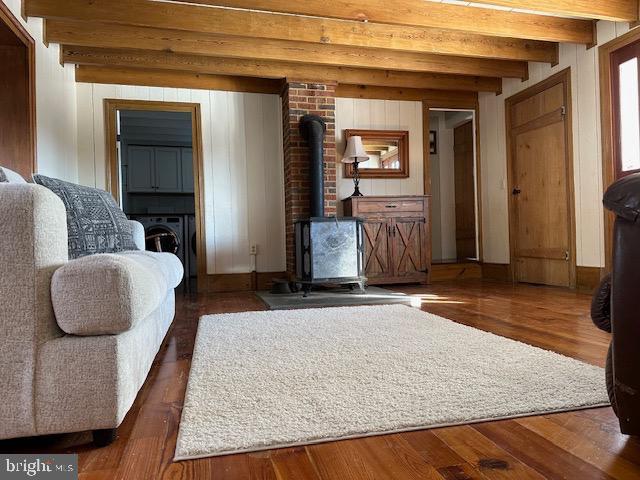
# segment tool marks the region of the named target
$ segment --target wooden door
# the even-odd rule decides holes
[[[460,260],[476,259],[476,229],[475,196],[474,153],[474,143],[473,122],[470,120],[454,129],[454,167],[455,189],[456,235],[456,257]]]
[[[22,25],[2,2],[0,2],[0,165],[12,169],[28,180],[36,170],[36,161],[35,88],[35,46],[33,40]]]
[[[427,262],[426,245],[427,239],[425,218],[398,217],[393,220],[392,231],[392,236],[393,250],[392,255],[394,276],[400,277],[423,276],[427,269]]]
[[[364,223],[365,257],[365,269],[367,277],[370,281],[380,280],[392,276],[390,236],[391,230],[391,222],[387,219],[367,219]]]
[[[129,192],[155,192],[155,169],[154,148],[143,146],[129,146],[127,149],[127,161],[128,165],[127,174],[127,188]]]
[[[180,148],[168,147],[159,147],[155,149],[155,173],[156,181],[155,185],[157,193],[177,193],[182,192],[182,169],[181,152]]]
[[[570,108],[568,94],[568,72],[561,72],[565,74],[557,76],[507,101],[510,154],[511,202],[511,225],[512,259],[516,281],[547,285],[570,286],[575,285],[575,264],[573,243],[572,180],[568,126],[568,112]]]

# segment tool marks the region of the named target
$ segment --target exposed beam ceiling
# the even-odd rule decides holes
[[[172,82],[177,78],[196,83],[242,82],[263,79],[267,83],[254,88],[273,89],[273,82],[284,78],[331,82],[379,94],[378,87],[421,95],[415,90],[444,91],[501,91],[502,78],[528,78],[528,61],[558,64],[559,41],[594,45],[596,19],[638,20],[638,0],[477,0],[469,5],[416,0],[307,0],[300,2],[279,0],[22,0],[24,15],[44,18],[45,41],[61,44],[61,61],[92,68],[94,72],[125,74],[138,78],[142,69],[159,78],[158,71],[166,71]]]
[[[430,2],[422,0],[314,0],[294,1],[290,0],[177,0],[179,4],[184,2],[251,9],[294,14],[336,18],[347,20],[366,20],[370,22],[449,29],[485,35],[562,42],[593,44],[593,29],[590,21],[481,8]],[[29,2],[52,2],[55,0],[29,0]],[[597,3],[604,0],[583,0]],[[568,4],[570,0],[559,0]],[[556,0],[548,0],[552,3]]]
[[[77,47],[62,46],[62,61],[82,65],[102,65],[132,68],[163,69],[220,75],[256,77],[277,79],[288,78],[303,81],[321,81],[352,84],[375,85],[393,87],[497,92],[501,91],[502,82],[500,78],[395,71],[341,67],[307,65],[284,62],[275,62],[213,57],[196,57],[197,65],[188,57],[160,52],[154,53],[96,49],[80,51]]]
[[[214,65],[208,55],[227,58],[253,59],[308,64],[356,67],[378,69],[498,77],[527,78],[528,66],[526,62],[471,58],[362,48],[271,40],[264,40],[241,37],[225,37],[187,32],[129,27],[125,26],[121,29],[112,29],[110,35],[105,35],[91,45],[122,50],[117,54],[144,61],[144,52],[138,50],[127,53],[126,49],[134,46],[138,49],[149,50],[149,58],[160,68],[163,62],[181,62],[183,70],[200,71],[206,65]],[[92,47],[76,46],[73,50],[78,59],[83,56],[90,58],[102,53],[94,51]]]
[[[279,93],[282,81],[253,78],[200,74],[189,72],[110,67],[78,66],[76,70],[76,82],[118,84],[213,90],[244,91],[263,93]],[[344,97],[371,98],[380,98],[404,100],[429,100],[432,104],[447,107],[473,107],[477,102],[477,92],[402,88],[374,87],[346,84],[337,86],[336,95]]]
[[[404,51],[489,58],[519,60],[556,63],[557,59],[557,44],[552,42],[494,37],[450,30],[381,24],[317,18],[220,8],[212,8],[180,4],[160,4],[145,0],[132,0],[120,9],[115,1],[106,8],[102,2],[90,3],[78,0],[71,0],[75,5],[72,9],[66,4],[55,9],[50,7],[42,8],[41,0],[28,0],[28,10],[31,14],[55,17],[64,17],[81,21],[74,24],[66,22],[59,23],[52,21],[50,27],[56,32],[62,30],[71,34],[82,25],[98,19],[102,22],[225,35],[362,47],[385,48]],[[110,24],[109,28],[118,28]]]
[[[531,10],[552,14],[603,20],[632,22],[638,20],[638,0],[472,0],[477,3]]]
[[[356,98],[406,100],[413,101],[427,100],[432,107],[445,108],[473,108],[477,106],[478,97],[476,92],[451,92],[439,90],[411,89],[392,88],[376,86],[367,86],[357,85],[341,84],[336,87],[336,97]]]
[[[278,94],[282,87],[282,81],[270,79],[203,74],[188,72],[160,70],[152,70],[137,68],[126,68],[95,66],[77,66],[75,74],[77,82],[125,85],[136,85],[179,88],[248,92],[259,93]]]

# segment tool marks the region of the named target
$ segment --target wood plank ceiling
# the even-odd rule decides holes
[[[474,2],[443,3],[424,0],[187,0],[23,0],[24,16],[45,18],[45,41],[61,44],[61,61],[77,65],[77,81],[152,85],[194,88],[220,88],[263,92],[279,90],[282,79],[338,83],[346,92],[359,88],[404,90],[407,98],[419,97],[425,91],[501,92],[502,78],[528,78],[528,62],[558,63],[558,43],[569,42],[592,46],[595,42],[595,21],[601,19],[634,22],[638,21],[638,0],[478,0]]]

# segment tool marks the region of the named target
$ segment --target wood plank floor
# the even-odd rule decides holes
[[[268,480],[435,479],[439,480],[502,479],[640,479],[640,439],[619,434],[617,420],[609,408],[604,408],[365,438],[294,448],[173,463],[172,459],[198,319],[201,314],[264,309],[263,304],[251,293],[179,297],[175,322],[133,407],[120,428],[117,441],[104,449],[93,449],[88,433],[0,442],[0,452],[79,452],[81,479],[161,479]],[[590,296],[564,289],[521,285],[517,286],[478,280],[464,280],[425,287],[405,287],[399,290],[422,296],[422,309],[468,325],[548,349],[598,365],[603,365],[609,337],[592,326],[588,316]]]

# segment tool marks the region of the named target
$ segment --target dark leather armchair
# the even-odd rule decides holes
[[[607,387],[612,406],[619,419],[622,433],[633,435],[640,435],[640,174],[632,174],[614,183],[605,193],[603,201],[605,207],[616,214],[614,229],[612,273],[604,278],[594,294],[592,305],[592,319],[599,328],[612,333],[612,340],[609,349],[606,366]]]

